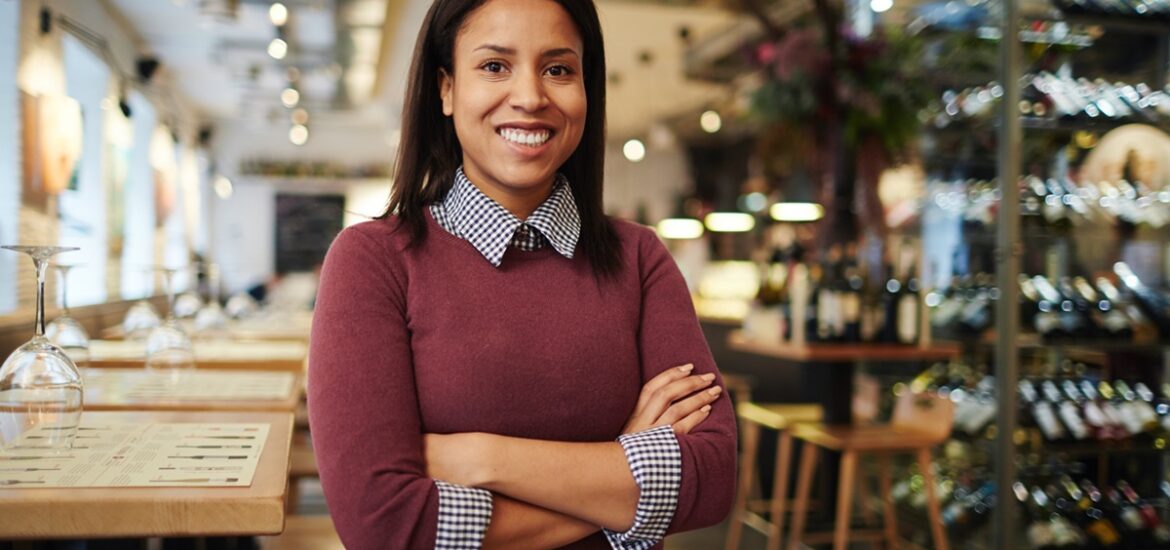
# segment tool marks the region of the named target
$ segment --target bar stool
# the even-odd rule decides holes
[[[798,549],[804,535],[810,489],[816,465],[818,447],[842,453],[839,475],[836,514],[832,540],[834,550],[846,550],[849,539],[853,491],[858,453],[873,453],[878,455],[884,519],[884,538],[889,548],[897,548],[896,516],[891,494],[889,454],[896,452],[914,454],[924,479],[928,512],[935,550],[948,550],[948,543],[944,529],[931,466],[931,449],[949,438],[953,422],[954,406],[950,399],[936,395],[907,392],[898,397],[891,422],[885,425],[857,426],[832,426],[820,424],[798,424],[792,427],[792,436],[806,443],[802,449],[792,529],[789,540],[789,547]]]
[[[737,415],[740,421],[742,449],[737,498],[731,515],[725,549],[730,550],[738,549],[744,524],[767,535],[767,550],[779,550],[786,511],[792,440],[791,427],[802,422],[819,422],[823,415],[821,406],[813,404],[759,404],[748,401],[737,404]],[[754,500],[749,497],[755,481],[760,435],[763,428],[777,431],[779,436],[772,496],[771,500]],[[768,509],[770,521],[758,512]]]

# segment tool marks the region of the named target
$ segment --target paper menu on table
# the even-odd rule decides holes
[[[88,424],[83,420],[73,447],[67,452],[51,453],[37,444],[45,437],[37,430],[28,431],[13,447],[0,452],[0,488],[121,487],[238,487],[251,485],[270,427],[267,423],[196,424],[190,423]]]

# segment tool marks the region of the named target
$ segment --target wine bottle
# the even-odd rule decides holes
[[[1109,420],[1094,400],[1082,393],[1073,380],[1067,379],[1061,382],[1061,388],[1068,399],[1080,407],[1085,423],[1090,430],[1092,435],[1099,439],[1107,439],[1109,435]]]
[[[916,344],[919,339],[919,284],[917,278],[909,277],[898,298],[897,329],[899,344]]]
[[[1084,328],[1081,336],[1099,338],[1107,336],[1108,332],[1100,318],[1093,314],[1097,311],[1096,306],[1082,296],[1074,286],[1071,279],[1067,277],[1062,277],[1056,281],[1056,288],[1066,302],[1072,304],[1073,312],[1080,317],[1078,324]]]
[[[856,244],[849,244],[843,263],[842,275],[838,292],[841,311],[841,340],[847,342],[861,342],[862,301],[862,294],[864,282],[857,260]]]
[[[1088,331],[1088,327],[1082,315],[1076,312],[1073,302],[1063,297],[1047,278],[1038,275],[1030,279],[1041,298],[1039,308],[1041,313],[1054,313],[1060,321],[1055,328],[1046,324],[1037,324],[1037,329],[1046,339],[1059,339],[1084,337]]]
[[[840,247],[835,245],[829,249],[824,268],[823,275],[817,290],[817,336],[820,341],[829,342],[837,341],[839,336],[838,328],[841,317],[841,310],[838,298],[839,285],[838,281],[840,265]]]
[[[1040,397],[1032,383],[1027,380],[1021,380],[1018,385],[1019,394],[1022,402],[1031,413],[1031,418],[1048,441],[1057,441],[1066,438],[1066,432],[1058,418],[1052,404]]]
[[[1128,288],[1133,295],[1139,308],[1154,322],[1163,338],[1170,337],[1170,301],[1162,294],[1145,285],[1130,268],[1125,262],[1116,262],[1113,267],[1114,272],[1119,278],[1121,284]]]
[[[1041,385],[1041,390],[1047,400],[1055,405],[1059,417],[1075,440],[1082,440],[1088,438],[1090,434],[1088,427],[1082,417],[1077,403],[1063,397],[1054,382],[1046,379]]]
[[[1149,502],[1139,496],[1129,483],[1124,480],[1116,482],[1116,488],[1128,503],[1137,508],[1146,527],[1151,530],[1151,535],[1155,542],[1162,544],[1170,542],[1170,528],[1162,521],[1159,513]]]
[[[1098,390],[1102,397],[1108,400],[1113,406],[1119,416],[1120,424],[1124,429],[1127,437],[1142,433],[1145,429],[1145,425],[1143,420],[1133,403],[1124,399],[1114,388],[1108,381],[1102,380],[1098,384]]]
[[[1134,329],[1130,319],[1119,309],[1115,305],[1109,297],[1098,293],[1096,289],[1083,277],[1073,277],[1072,284],[1076,291],[1090,306],[1096,324],[1102,328],[1108,337],[1120,340],[1132,340],[1134,333]]]
[[[1112,523],[1098,506],[1101,495],[1096,490],[1091,493],[1083,491],[1068,475],[1064,475],[1059,478],[1058,483],[1070,500],[1071,504],[1070,509],[1080,512],[1073,516],[1074,521],[1088,536],[1096,546],[1104,548],[1116,547],[1120,542],[1120,534]]]
[[[902,282],[897,279],[893,266],[889,264],[886,268],[886,280],[882,297],[885,313],[879,341],[889,343],[894,343],[898,341],[899,311],[899,299],[903,286]]]
[[[1126,402],[1130,403],[1138,420],[1141,424],[1143,433],[1156,430],[1159,423],[1159,418],[1152,403],[1153,397],[1152,392],[1150,392],[1148,401],[1144,396],[1140,396],[1123,380],[1115,380],[1113,385],[1115,390]]]

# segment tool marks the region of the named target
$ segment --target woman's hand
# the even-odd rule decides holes
[[[722,388],[717,386],[704,390],[714,382],[715,374],[691,375],[694,366],[690,364],[669,369],[645,383],[635,409],[622,431],[625,435],[664,425],[671,425],[677,435],[687,433],[705,419],[710,414],[710,404],[722,393]]]

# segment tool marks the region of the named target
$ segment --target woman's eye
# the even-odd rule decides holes
[[[502,72],[504,69],[503,63],[493,61],[484,64],[482,68],[489,72],[495,73]]]
[[[570,74],[569,68],[564,66],[554,66],[547,69],[550,76],[558,77],[563,76]]]

